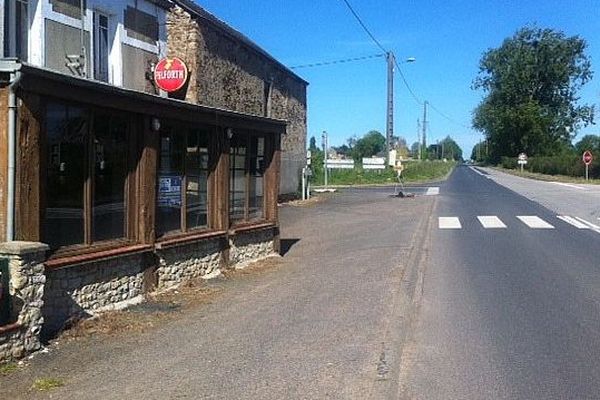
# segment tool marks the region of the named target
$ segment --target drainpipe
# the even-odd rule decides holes
[[[15,192],[16,139],[17,135],[17,101],[16,90],[22,75],[20,71],[16,71],[11,74],[11,78],[9,86],[8,103],[8,150],[7,203],[6,226],[6,242],[14,241],[14,226]]]

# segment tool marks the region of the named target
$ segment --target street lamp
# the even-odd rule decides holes
[[[388,69],[387,92],[387,103],[386,126],[386,158],[389,166],[390,162],[389,157],[391,142],[393,135],[394,106],[393,97],[393,81],[394,67],[397,62],[393,53],[389,51],[386,55]],[[411,63],[417,60],[413,57],[409,57],[401,63]]]

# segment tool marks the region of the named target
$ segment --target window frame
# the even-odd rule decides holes
[[[56,104],[67,108],[72,107],[82,109],[88,121],[86,134],[83,165],[85,170],[82,189],[83,193],[83,242],[59,246],[51,249],[53,255],[63,257],[85,253],[106,250],[136,243],[138,231],[134,226],[135,217],[132,213],[136,208],[137,197],[131,194],[136,187],[136,174],[134,165],[136,146],[136,132],[134,120],[131,116],[124,112],[106,107],[101,107],[48,97],[43,103],[44,116],[43,127],[43,146],[41,150],[41,165],[46,166],[51,155],[51,151],[48,141],[48,125],[47,112],[49,104]],[[94,241],[94,217],[93,213],[95,193],[95,166],[96,154],[94,124],[96,116],[104,114],[123,118],[127,125],[125,142],[127,143],[126,160],[126,171],[123,188],[124,199],[123,224],[123,237],[115,238]],[[45,240],[45,229],[48,192],[48,175],[43,167],[43,173],[41,181],[43,195],[41,200],[40,215],[40,229],[42,240]]]
[[[93,68],[93,78],[103,82],[110,83],[110,64],[111,42],[112,42],[110,26],[111,22],[110,15],[100,10],[94,9],[92,13],[92,32],[91,36],[93,57],[92,56]],[[104,28],[107,42],[106,45],[106,64],[101,66],[106,67],[105,76],[100,76],[101,58],[100,52],[101,48],[100,43],[101,37],[101,33]],[[100,21],[101,17],[106,20],[106,26],[101,26]]]
[[[156,169],[156,186],[155,223],[156,241],[161,241],[204,233],[213,230],[211,215],[212,204],[211,203],[211,166],[214,161],[215,155],[212,150],[214,146],[214,135],[210,133],[214,132],[214,126],[204,123],[195,123],[183,120],[177,120],[174,119],[161,122],[161,132],[159,132],[158,157]],[[181,203],[179,210],[179,229],[161,231],[158,224],[159,206],[158,198],[160,194],[159,187],[159,182],[161,170],[160,165],[160,158],[162,157],[161,144],[161,138],[162,130],[167,124],[173,129],[178,130],[177,134],[184,136],[182,159],[182,175],[180,188]],[[206,135],[207,153],[207,157],[206,168],[200,168],[197,172],[205,171],[206,179],[206,225],[193,227],[189,228],[187,223],[188,205],[187,193],[188,185],[188,170],[186,161],[189,133],[201,131]]]
[[[270,162],[273,157],[273,148],[274,138],[268,133],[259,131],[247,130],[238,130],[233,135],[239,135],[243,134],[245,137],[246,148],[244,174],[244,188],[245,192],[244,205],[244,215],[242,219],[232,219],[232,179],[234,179],[234,169],[232,158],[232,148],[230,143],[229,150],[230,161],[229,172],[229,183],[228,181],[229,192],[228,211],[230,228],[237,228],[267,221],[267,206],[266,199],[267,181],[266,176]],[[257,154],[253,156],[251,153],[251,141],[253,137],[260,137],[264,138],[264,153],[262,157],[265,163],[262,173],[262,200],[261,215],[257,217],[250,217],[250,196],[251,170],[250,166],[251,160],[259,157]]]

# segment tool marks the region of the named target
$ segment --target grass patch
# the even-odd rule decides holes
[[[365,170],[361,168],[355,168],[353,169],[337,169],[330,170],[328,184],[333,186],[360,185],[393,184],[397,183],[397,174],[391,167],[384,170]],[[456,162],[431,161],[411,161],[403,163],[404,169],[402,176],[405,183],[421,183],[445,179],[456,165]],[[313,176],[313,185],[323,185],[323,175]]]
[[[36,379],[33,384],[33,388],[39,391],[47,391],[55,389],[64,386],[64,382],[60,379],[54,378],[39,378],[41,379]]]
[[[18,370],[18,368],[17,364],[12,363],[9,363],[5,364],[1,364],[0,367],[0,376],[5,376],[14,372]]]
[[[504,168],[504,167],[499,166],[497,167],[491,167],[498,170],[515,176],[519,176],[542,181],[553,181],[566,183],[581,184],[593,184],[600,185],[600,179],[590,179],[586,182],[585,178],[580,177],[576,177],[561,175],[551,175],[533,172],[525,170],[521,173],[519,169]]]

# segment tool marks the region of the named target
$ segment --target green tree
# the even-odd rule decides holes
[[[586,135],[581,138],[581,140],[575,144],[575,149],[578,155],[582,155],[584,151],[588,150],[597,155],[600,156],[600,136],[594,135]]]
[[[522,151],[530,155],[551,155],[566,149],[578,128],[593,123],[594,108],[587,105],[578,105],[578,91],[592,78],[591,63],[585,52],[587,43],[578,36],[566,37],[564,33],[550,29],[541,29],[534,27],[525,27],[516,32],[514,36],[507,38],[499,48],[491,49],[484,53],[480,61],[479,74],[473,84],[473,88],[482,90],[487,94],[474,111],[473,126],[484,133],[489,141],[489,157],[496,162],[503,156],[515,156]]]
[[[463,159],[462,154],[462,150],[458,144],[449,136],[448,136],[438,144],[440,153],[442,158],[450,159],[458,161]]]
[[[386,141],[384,136],[378,131],[373,130],[368,132],[365,136],[358,140],[352,150],[352,155],[356,162],[360,162],[363,157],[370,157],[375,155],[385,149]]]
[[[316,144],[316,140],[314,136],[311,136],[309,143],[309,149],[312,153],[313,152],[318,149]]]

